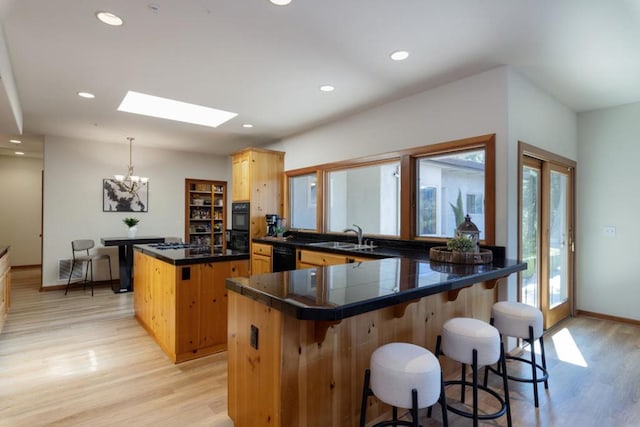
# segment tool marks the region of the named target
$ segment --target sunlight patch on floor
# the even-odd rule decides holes
[[[569,330],[564,327],[552,336],[557,356],[559,360],[579,366],[584,367],[589,367],[581,352],[575,342]]]

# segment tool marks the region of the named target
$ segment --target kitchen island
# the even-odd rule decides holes
[[[161,243],[138,245],[134,246],[134,309],[136,318],[175,364],[225,350],[227,346],[227,291],[225,287],[225,280],[230,277],[247,275],[249,266],[248,253],[201,246],[178,244]]]
[[[489,320],[491,306],[496,300],[496,282],[527,267],[525,263],[498,259],[491,264],[473,266],[431,263],[427,260],[404,258],[390,258],[364,262],[228,279],[229,299],[228,352],[228,411],[236,426],[263,426],[322,425],[357,426],[359,422],[360,403],[364,372],[368,366],[371,353],[379,346],[394,341],[411,342],[434,351],[436,339],[444,322],[449,318],[463,316]],[[370,398],[369,421],[381,416],[391,409]],[[453,367],[444,364],[445,373]]]

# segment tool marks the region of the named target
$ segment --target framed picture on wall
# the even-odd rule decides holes
[[[148,212],[148,182],[143,182],[121,181],[114,179],[103,179],[103,212]]]

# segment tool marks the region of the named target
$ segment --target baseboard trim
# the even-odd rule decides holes
[[[13,270],[32,269],[35,268],[42,268],[42,265],[40,264],[36,264],[34,265],[22,265],[18,266],[12,265],[11,268]]]
[[[606,320],[614,321],[622,323],[631,324],[631,325],[640,326],[640,320],[626,318],[604,314],[593,312],[581,310],[577,310],[575,315],[590,317]]]
[[[60,284],[62,285],[41,286],[39,290],[40,292],[44,292],[61,290],[65,290],[67,285],[65,284]],[[109,279],[105,281],[95,281],[93,286],[103,286],[107,285],[110,287],[115,284],[120,282],[117,280],[110,281]],[[79,285],[78,281],[71,284],[70,290],[75,285]]]

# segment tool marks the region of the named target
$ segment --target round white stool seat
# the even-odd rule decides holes
[[[441,391],[441,368],[438,360],[428,349],[409,343],[390,343],[377,348],[372,354],[370,362],[370,387],[374,395],[380,400],[395,407],[412,408],[412,390],[416,389],[418,397],[418,408],[430,407],[438,401]]]
[[[543,333],[543,316],[541,310],[526,304],[516,302],[502,301],[494,304],[492,308],[492,317],[494,320],[493,324],[499,330],[502,335],[518,338],[529,339],[529,327],[533,327],[533,339],[538,339]]]
[[[442,352],[448,357],[459,362],[466,364],[473,364],[473,350],[477,350],[477,365],[488,365],[496,363],[500,359],[501,349],[500,334],[496,328],[481,320],[470,318],[454,318],[445,322],[442,328]]]

